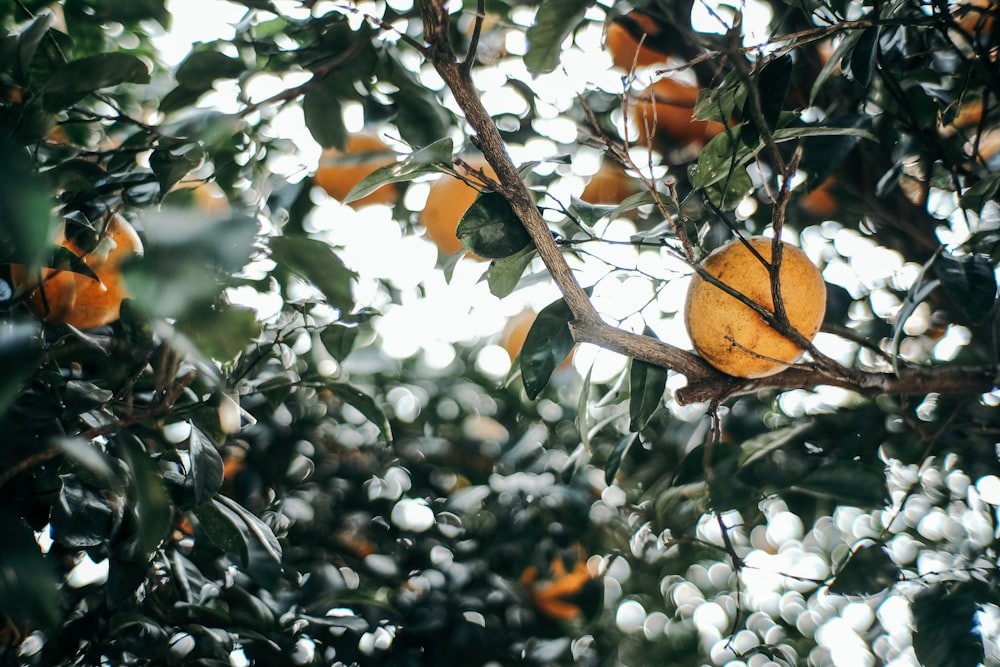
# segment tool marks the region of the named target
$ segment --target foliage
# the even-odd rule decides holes
[[[690,19],[702,6],[678,0],[599,4],[588,0],[468,2],[451,14],[429,1],[346,4],[241,0],[245,13],[228,36],[195,45],[179,64],[166,63],[153,38],[172,22],[163,0],[0,2],[0,263],[0,531],[0,663],[14,665],[526,664],[531,665],[1000,664],[996,346],[996,267],[1000,257],[996,4],[805,2],[718,6],[707,24]],[[453,339],[448,363],[388,350],[390,316],[434,284],[402,285],[353,265],[327,217],[355,215],[312,186],[308,149],[343,148],[357,122],[395,140],[400,159],[357,183],[346,202],[395,182],[405,194],[383,211],[407,238],[420,236],[419,194],[438,172],[471,178],[466,159],[482,151],[497,174],[459,224],[458,236],[488,263],[476,264],[491,309],[544,294],[547,299],[506,377],[486,365],[491,340]],[[717,374],[684,348],[679,297],[704,254],[737,236],[764,233],[795,240],[824,271],[829,293],[824,331],[800,363],[770,378],[746,382]],[[146,254],[123,267],[130,294],[114,324],[89,331],[35,321],[7,279],[11,264],[82,271],[83,263],[51,247],[57,225],[84,251],[97,248],[110,213],[125,215],[141,233]],[[663,75],[701,86],[693,115],[720,128],[681,145],[630,114],[642,88]],[[612,20],[644,39],[629,10],[644,11],[662,31],[648,37],[669,62],[635,71],[613,71],[600,39]],[[601,159],[620,163],[645,189],[612,207],[587,204],[576,196]],[[804,198],[821,186],[833,193],[834,212],[817,217]],[[437,271],[452,281],[473,263],[459,257],[437,257]],[[618,354],[615,373],[588,366],[596,344]],[[208,186],[224,192],[227,211],[198,207]],[[300,118],[312,144],[282,133],[287,117]],[[485,91],[499,87],[514,101],[491,113]],[[772,327],[793,336],[779,312],[761,314]],[[748,27],[763,16],[768,38],[757,44]],[[642,122],[653,147],[635,144]]]

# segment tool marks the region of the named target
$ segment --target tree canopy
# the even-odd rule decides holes
[[[378,0],[212,0],[203,9],[230,12],[215,36],[171,56],[162,40],[191,27],[165,0],[19,0],[0,3],[0,532],[0,662],[9,665],[920,665],[934,667],[1000,664],[1000,392],[997,388],[996,266],[1000,258],[1000,6],[991,0],[757,0],[737,4],[668,0]],[[763,378],[727,376],[692,349],[684,298],[695,277],[723,290],[803,355]],[[826,305],[820,334],[804,337],[784,309],[783,257],[795,245],[822,274]],[[765,236],[768,304],[733,289],[702,262],[716,248]]]

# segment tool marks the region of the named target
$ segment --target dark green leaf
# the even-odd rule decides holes
[[[206,357],[220,361],[228,361],[244,350],[260,334],[261,324],[257,319],[256,312],[250,308],[219,302],[202,301],[191,305],[176,319],[175,329],[186,336]]]
[[[571,352],[575,343],[568,323],[574,318],[564,299],[560,299],[545,307],[538,314],[529,330],[519,356],[522,380],[529,399],[534,400],[547,385],[552,374],[556,368]]]
[[[446,106],[443,105],[434,92],[415,82],[410,82],[400,87],[393,97],[396,113],[394,121],[400,132],[400,137],[410,145],[427,145],[447,134],[452,119]]]
[[[829,78],[841,68],[843,59],[854,47],[862,35],[862,31],[857,30],[848,32],[829,59],[824,65],[822,69],[813,84],[810,91],[810,105],[814,102],[819,91]]]
[[[329,382],[325,386],[343,401],[356,409],[370,421],[379,428],[383,438],[388,443],[392,443],[392,433],[390,424],[384,412],[372,397],[359,389],[347,383]]]
[[[889,588],[897,581],[900,569],[883,546],[875,544],[867,544],[858,548],[851,553],[846,562],[839,569],[829,588],[831,593],[843,595],[871,595]]]
[[[756,82],[762,108],[763,118],[770,130],[777,129],[780,116],[789,90],[793,69],[793,61],[791,55],[786,54],[775,58],[767,63],[759,73]]]
[[[19,78],[23,80],[27,79],[29,68],[39,45],[51,26],[55,15],[53,12],[44,12],[35,18],[18,36],[17,42],[18,50],[18,70]]]
[[[338,81],[331,76],[320,80],[314,80],[303,97],[302,106],[305,123],[313,137],[323,148],[334,147],[342,151],[346,149],[347,133],[342,114]]]
[[[696,189],[703,189],[727,179],[738,170],[746,172],[741,168],[752,156],[752,152],[742,144],[738,142],[738,132],[734,131],[728,132],[723,132],[711,139],[705,146],[699,156],[697,163],[690,167],[689,172],[692,187]]]
[[[454,146],[453,140],[449,138],[441,139],[414,152],[405,158],[395,163],[378,169],[367,176],[354,186],[344,199],[344,203],[349,203],[370,194],[382,186],[391,183],[409,181],[422,174],[438,172],[437,165],[451,165]]]
[[[531,242],[530,236],[503,195],[492,192],[482,192],[466,211],[457,227],[456,234],[466,248],[480,257],[495,259],[508,257],[526,248]]]
[[[274,563],[280,565],[282,554],[281,546],[271,529],[255,515],[237,502],[220,494],[213,502],[217,502],[239,518],[243,523],[247,531],[249,551],[252,559],[256,551]]]
[[[149,83],[150,74],[146,63],[136,56],[122,52],[112,52],[87,57],[70,62],[56,70],[44,86],[44,106],[51,111],[58,111],[72,104],[86,95],[93,92],[125,83]]]
[[[241,61],[214,50],[205,50],[192,52],[177,68],[175,76],[179,84],[189,89],[203,91],[208,90],[217,79],[237,78],[246,69]]]
[[[982,255],[971,255],[955,256],[944,250],[933,263],[933,270],[952,303],[957,309],[975,325],[983,323],[991,315],[996,300],[997,288],[996,277],[990,259]]]
[[[193,504],[199,505],[208,501],[219,491],[223,482],[223,460],[215,444],[196,427],[192,423],[191,433],[187,441],[189,456],[189,475]]]
[[[237,556],[244,567],[248,564],[249,556],[249,541],[251,537],[245,522],[234,512],[216,498],[197,506],[193,510],[207,536],[222,551]]]
[[[898,353],[904,332],[906,322],[916,309],[940,284],[939,279],[929,279],[927,275],[929,267],[935,263],[935,258],[933,258],[924,264],[919,275],[909,289],[900,308],[895,317],[893,324],[892,335],[890,343],[890,353],[893,359],[894,371],[898,374],[899,357]]]
[[[109,500],[102,491],[85,485],[79,476],[72,474],[60,475],[61,484],[58,501],[51,510],[52,539],[71,549],[79,549],[100,545],[110,538],[118,518]]]
[[[863,30],[851,53],[848,67],[844,70],[845,74],[862,86],[867,88],[871,81],[876,65],[880,26],[873,26]]]
[[[870,118],[860,115],[850,115],[830,119],[822,125],[829,132],[824,134],[814,134],[802,137],[802,158],[799,169],[808,176],[807,191],[811,191],[822,184],[840,165],[844,159],[857,144],[868,129],[870,125]],[[851,130],[845,134],[839,130]]]
[[[593,0],[548,0],[539,4],[534,23],[527,31],[528,49],[524,57],[525,65],[532,74],[552,73],[558,65],[564,41],[580,22],[588,8],[593,4]]]
[[[667,369],[634,359],[630,363],[630,371],[629,375],[630,389],[629,416],[630,416],[629,431],[637,432],[644,428],[653,414],[661,405],[666,387],[667,377]]]
[[[323,293],[329,304],[343,312],[349,312],[354,308],[353,281],[356,277],[356,273],[350,270],[326,243],[306,237],[294,236],[273,237],[270,241],[273,259],[282,267],[311,282]]]
[[[342,324],[334,323],[324,328],[320,335],[321,341],[328,352],[338,361],[344,361],[353,349],[359,330],[358,326],[347,326]]]
[[[196,143],[183,143],[169,148],[161,148],[154,151],[150,157],[150,165],[160,187],[160,192],[165,194],[184,177],[204,161],[204,153],[200,145]]]
[[[605,467],[605,483],[610,486],[613,482],[627,453],[638,437],[638,432],[632,432],[619,439],[615,446],[609,454]]]
[[[815,424],[808,420],[793,425],[765,432],[760,435],[743,442],[740,448],[740,454],[738,462],[738,467],[744,467],[753,463],[773,451],[783,448],[796,441],[805,433],[809,431]]]
[[[911,606],[914,626],[913,637],[913,649],[922,667],[975,667],[983,662],[985,655],[982,637],[976,617],[978,610],[977,600],[972,586],[967,584],[938,583],[917,594]]]
[[[63,449],[67,458],[77,464],[84,472],[90,483],[109,489],[117,480],[116,474],[110,463],[107,455],[91,442],[80,438],[60,438],[55,443]]]
[[[833,499],[844,504],[865,508],[881,508],[888,502],[889,497],[884,470],[856,461],[836,461],[822,466],[811,473],[804,479],[792,487],[793,490],[820,497]]]
[[[966,209],[979,213],[986,202],[991,201],[1000,189],[1000,172],[987,175],[970,188],[963,193],[959,201],[961,206]]]
[[[4,510],[0,515],[0,530],[4,536],[0,543],[0,607],[6,615],[21,622],[47,630],[57,627],[61,618],[59,582],[51,562],[44,557],[29,526],[24,523],[24,519]]]
[[[33,322],[0,322],[0,368],[4,369],[0,376],[0,417],[4,414],[10,404],[20,392],[24,384],[35,369],[36,364],[42,353],[39,325]]]
[[[510,256],[494,260],[490,265],[487,275],[487,280],[490,293],[499,298],[504,298],[513,292],[519,283],[522,276],[536,255],[535,246],[528,246]]]
[[[142,442],[133,433],[125,432],[115,437],[112,445],[129,467],[130,481],[127,489],[128,503],[127,509],[131,515],[131,520],[127,523],[134,531],[125,542],[116,545],[115,554],[124,560],[146,562],[153,551],[158,548],[169,533],[173,516],[172,504],[160,468]]]

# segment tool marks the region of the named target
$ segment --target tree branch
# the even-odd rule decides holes
[[[457,60],[448,35],[449,16],[443,0],[420,0],[426,46],[422,51],[445,82],[476,135],[477,144],[496,174],[500,194],[505,196],[532,239],[541,258],[563,296],[574,318],[569,325],[575,341],[595,345],[685,375],[688,384],[676,392],[675,399],[681,404],[709,401],[717,403],[732,397],[764,390],[810,389],[822,385],[845,388],[866,396],[885,394],[920,394],[934,392],[961,394],[983,393],[993,388],[997,379],[996,368],[984,366],[904,369],[899,375],[843,368],[838,365],[793,365],[779,374],[757,379],[743,379],[720,373],[695,354],[651,337],[625,331],[603,322],[569,267],[532,197],[511,159],[499,131],[481,101],[466,65],[475,55],[468,53],[464,63]],[[775,316],[769,312],[761,316],[773,327]]]

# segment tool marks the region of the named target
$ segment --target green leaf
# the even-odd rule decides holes
[[[884,470],[858,461],[838,461],[821,466],[790,488],[796,491],[819,497],[832,499],[843,504],[864,508],[881,508],[888,502],[889,497]]]
[[[397,182],[409,181],[423,174],[437,172],[439,165],[452,165],[452,155],[454,148],[453,140],[449,138],[441,139],[414,152],[405,158],[393,164],[379,168],[364,178],[350,190],[344,199],[344,203],[349,203],[368,195],[384,185]]]
[[[150,157],[150,165],[158,183],[162,194],[166,193],[190,172],[202,164],[205,156],[200,144],[193,143],[183,143],[167,148],[161,148],[154,151]]]
[[[127,489],[127,509],[131,515],[131,520],[122,523],[134,531],[124,542],[115,545],[114,554],[125,560],[143,562],[147,561],[151,553],[158,548],[170,532],[173,513],[171,501],[158,464],[152,457],[140,439],[132,433],[122,432],[115,437],[113,443],[114,449],[127,464],[130,479]],[[115,535],[120,538],[126,535]]]
[[[904,332],[904,327],[906,322],[916,309],[940,284],[940,279],[928,279],[928,270],[935,262],[935,256],[923,265],[917,278],[909,289],[893,321],[892,336],[890,342],[890,354],[893,360],[894,372],[899,375],[899,348]]]
[[[763,433],[742,443],[738,463],[741,468],[751,464],[763,457],[796,441],[814,426],[814,422],[807,420],[802,422]]]
[[[254,310],[241,306],[237,306],[221,301],[201,301],[186,309],[176,320],[174,328],[193,342],[200,352],[209,358],[219,361],[228,361],[244,350],[260,333],[261,325],[258,321]]]
[[[935,274],[940,281],[943,288],[954,306],[975,325],[982,324],[992,314],[998,288],[991,260],[984,255],[971,255],[955,256],[945,251],[938,255],[932,266]]]
[[[985,653],[982,637],[976,617],[978,606],[973,587],[968,584],[939,583],[930,587],[916,595],[911,605],[914,627],[912,644],[917,658],[923,667],[975,667],[983,662]]]
[[[269,239],[273,258],[279,265],[315,285],[323,294],[330,305],[345,313],[350,311],[354,308],[353,281],[358,275],[348,268],[328,244],[310,238],[299,236],[283,236]]]
[[[829,588],[830,593],[842,595],[871,595],[887,589],[898,580],[900,568],[892,559],[889,553],[883,546],[875,544],[866,544],[853,551],[845,562],[839,569]]]
[[[593,4],[593,0],[546,0],[537,10],[534,23],[527,31],[528,49],[524,57],[525,65],[532,74],[552,73],[558,65],[564,41],[582,20],[587,9]]]
[[[399,90],[392,96],[396,111],[395,123],[403,140],[412,145],[424,145],[433,142],[447,133],[453,120],[446,106],[442,104],[435,93],[419,83],[408,80],[406,84],[399,86]]]
[[[552,374],[556,368],[571,352],[575,343],[568,324],[573,318],[572,312],[562,298],[548,305],[539,312],[529,330],[519,356],[522,380],[529,399],[534,400],[547,385]]]
[[[758,74],[756,83],[760,98],[764,119],[769,129],[773,130],[777,128],[779,119],[789,90],[793,69],[792,56],[787,54],[768,61]]]
[[[692,187],[696,189],[703,189],[727,179],[744,165],[753,155],[752,151],[738,141],[738,131],[723,132],[712,138],[705,146],[699,156],[697,163],[689,168],[689,175]]]
[[[87,57],[67,63],[56,70],[43,87],[43,104],[48,111],[59,111],[71,105],[88,94],[103,89],[126,83],[150,83],[150,74],[146,63],[136,56],[122,52],[112,52]]]
[[[536,254],[536,250],[533,244],[507,257],[496,259],[491,263],[487,273],[487,281],[490,293],[499,298],[504,298],[515,290],[524,272],[530,265]]]
[[[638,438],[638,432],[633,432],[622,436],[609,454],[605,467],[605,483],[610,486],[613,482],[628,451]]]
[[[189,457],[189,473],[186,487],[189,483],[192,496],[192,504],[199,505],[208,501],[215,496],[223,484],[223,460],[218,450],[212,441],[197,427],[191,424],[191,432],[187,442]]]
[[[110,538],[117,520],[115,512],[108,497],[100,490],[85,484],[80,477],[74,474],[60,475],[61,485],[57,503],[53,506],[51,515],[52,539],[70,549],[82,549],[100,545]]]
[[[179,65],[175,73],[175,77],[180,85],[189,89],[203,91],[210,89],[216,80],[236,78],[246,70],[241,61],[214,50],[194,51]]]
[[[334,147],[342,151],[346,149],[347,131],[343,120],[338,81],[332,77],[312,81],[302,100],[302,108],[306,125],[315,140],[324,148]]]
[[[325,327],[320,334],[320,338],[324,346],[331,356],[339,362],[342,362],[352,351],[359,332],[359,327],[355,326],[349,326],[337,323],[333,323]]]
[[[1000,188],[1000,172],[987,175],[964,192],[960,198],[959,202],[962,207],[973,211],[979,214],[986,202],[993,200]]]
[[[28,77],[29,67],[42,40],[48,32],[52,24],[55,13],[48,11],[39,15],[25,28],[20,33],[17,39],[18,61],[18,72],[20,80],[26,80]]]
[[[59,582],[52,562],[43,555],[31,529],[22,518],[7,510],[0,513],[0,530],[4,536],[0,543],[0,608],[7,615],[23,623],[47,630],[57,627],[62,616]]]
[[[329,382],[323,385],[346,403],[356,409],[378,428],[387,444],[392,444],[392,433],[390,424],[384,412],[372,397],[354,386],[346,383],[334,382]]]
[[[667,369],[639,360],[631,359],[629,373],[630,391],[629,414],[630,418],[629,427],[630,432],[638,432],[644,428],[653,414],[661,405],[666,387]]]
[[[40,327],[37,323],[29,321],[22,322],[5,322],[0,325],[0,368],[4,369],[0,376],[0,416],[3,415],[22,389],[25,383],[32,374],[38,361],[42,354]]]
[[[863,30],[850,55],[848,66],[844,71],[845,75],[854,80],[863,87],[867,88],[871,81],[873,73],[876,67],[876,59],[881,28],[876,25]]]
[[[515,214],[507,199],[502,194],[491,192],[482,192],[461,218],[455,233],[467,249],[481,257],[496,259],[508,257],[526,248],[531,242],[531,238],[521,222]]]
[[[215,498],[192,509],[202,528],[213,544],[224,552],[237,556],[244,567],[248,564],[249,556],[249,548],[248,543],[251,536],[245,524],[238,515],[220,502]]]
[[[55,444],[62,448],[67,458],[77,464],[84,473],[90,483],[99,485],[103,488],[109,488],[117,482],[117,476],[106,454],[91,442],[80,438],[71,438],[67,437],[57,439]]]

